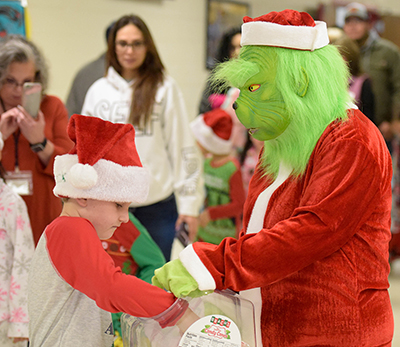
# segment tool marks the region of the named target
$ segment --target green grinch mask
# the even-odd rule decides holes
[[[236,114],[243,125],[248,129],[250,134],[257,140],[266,141],[276,138],[284,132],[289,125],[290,119],[281,93],[277,90],[275,81],[277,72],[275,55],[267,56],[264,55],[264,59],[260,63],[260,56],[261,52],[255,48],[248,50],[244,50],[240,58],[244,61],[257,65],[258,69],[257,73],[250,77],[240,89],[240,95],[236,102],[235,108]]]
[[[236,102],[235,112],[239,119],[256,139],[264,141],[264,148],[261,162],[266,174],[276,175],[279,169],[280,163],[284,162],[293,168],[292,176],[298,176],[304,173],[311,154],[319,138],[328,125],[335,120],[344,120],[348,117],[346,111],[350,98],[348,92],[348,70],[343,59],[335,47],[330,45],[311,51],[305,51],[275,47],[250,45],[242,47],[239,58],[218,65],[212,77],[213,82],[225,88],[232,86],[240,88],[240,95]]]

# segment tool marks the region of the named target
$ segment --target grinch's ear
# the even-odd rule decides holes
[[[309,82],[308,74],[306,72],[304,68],[301,69],[300,80],[295,81],[296,90],[295,88],[295,93],[301,97],[304,97],[307,92],[308,88]]]

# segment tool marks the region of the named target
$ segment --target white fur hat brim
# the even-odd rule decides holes
[[[74,154],[64,154],[66,155],[56,156],[54,164],[54,173],[56,184],[53,190],[54,194],[59,197],[82,198],[118,202],[129,202],[142,203],[146,201],[149,189],[149,174],[145,168],[136,166],[122,166],[111,161],[103,159],[98,160],[89,170],[83,167],[79,170],[75,169],[80,166],[78,156]]]
[[[202,114],[197,117],[190,124],[191,129],[197,141],[208,151],[213,154],[220,155],[224,155],[229,154],[232,150],[232,140],[225,140],[216,135],[208,125],[204,121]]]
[[[278,47],[302,50],[306,50],[313,51],[329,44],[328,32],[326,23],[322,21],[315,21],[315,27],[305,26],[299,26],[283,25],[275,23],[259,21],[255,21],[242,24],[241,46],[252,45],[257,45]]]

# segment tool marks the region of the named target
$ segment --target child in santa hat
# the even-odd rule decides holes
[[[159,315],[169,307],[175,300],[174,296],[135,277],[124,274],[103,249],[101,240],[109,239],[120,225],[129,221],[128,210],[131,201],[140,202],[145,200],[148,192],[148,173],[142,166],[135,145],[134,129],[132,125],[116,124],[104,121],[98,118],[73,115],[68,126],[68,134],[75,144],[72,150],[67,154],[56,157],[54,166],[55,184],[54,194],[63,199],[63,209],[61,215],[48,225],[40,239],[31,265],[29,279],[28,309],[30,318],[29,327],[30,346],[78,346],[84,344],[94,346],[112,346],[114,335],[110,312],[125,312],[133,316],[148,317]],[[161,325],[169,324],[164,321]]]
[[[199,216],[199,229],[197,235],[198,240],[215,244],[219,244],[224,237],[237,237],[241,227],[241,221],[242,211],[245,197],[239,161],[232,155],[232,144],[231,137],[233,124],[232,117],[224,110],[220,108],[216,108],[197,117],[191,124],[192,131],[202,152],[205,157],[204,166],[204,173],[206,193],[205,207]]]

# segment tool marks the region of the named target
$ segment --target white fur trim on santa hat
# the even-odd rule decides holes
[[[142,203],[146,201],[149,189],[149,174],[145,168],[136,166],[122,166],[109,160],[101,159],[88,169],[85,165],[79,164],[78,156],[74,154],[64,154],[66,155],[56,156],[54,164],[54,173],[56,184],[53,191],[56,196],[61,197],[94,199],[97,200],[119,202],[129,202]]]
[[[179,253],[179,258],[182,263],[193,278],[195,279],[199,286],[199,289],[203,291],[212,290],[216,289],[216,284],[214,279],[193,248],[193,245],[188,245],[184,250]]]
[[[213,154],[219,155],[223,155],[228,154],[232,151],[232,140],[225,140],[216,135],[208,125],[204,121],[202,114],[197,117],[189,124],[195,136],[197,141],[208,151]]]
[[[328,32],[326,23],[321,21],[315,21],[316,27],[304,26],[283,25],[275,23],[259,21],[255,21],[242,24],[241,46],[252,45],[261,45],[278,47],[302,50],[308,50],[313,51],[329,44]]]

